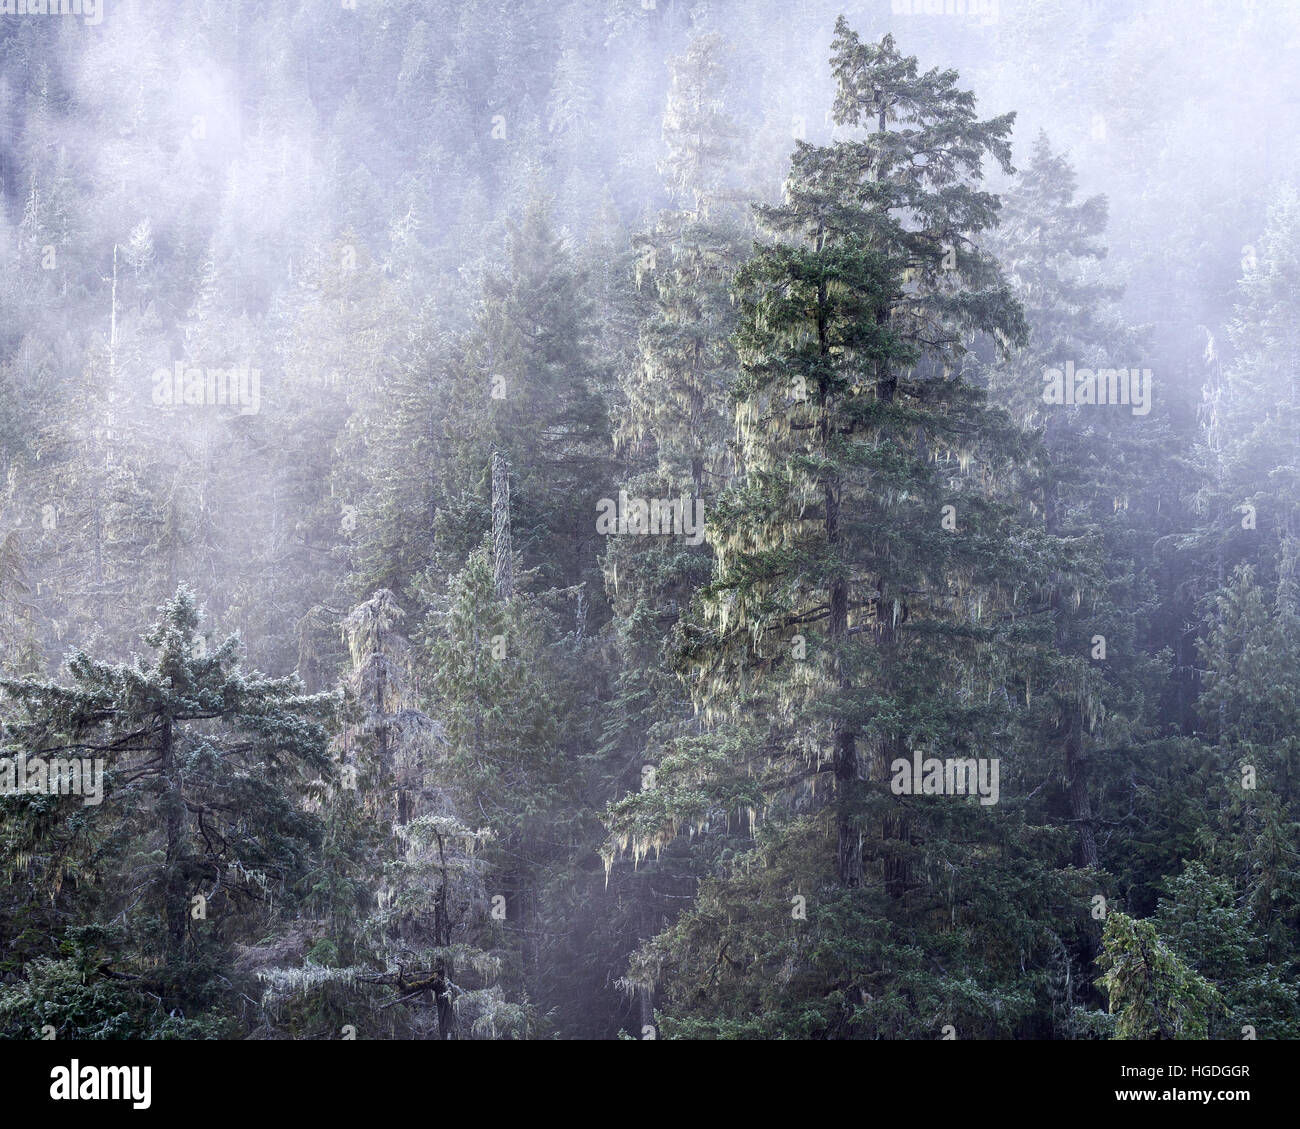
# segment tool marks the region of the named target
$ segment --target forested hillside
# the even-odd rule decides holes
[[[78,0],[76,13],[0,4],[0,810],[0,1039],[1300,1039],[1300,374],[1300,7],[1283,0],[962,0],[517,0]]]

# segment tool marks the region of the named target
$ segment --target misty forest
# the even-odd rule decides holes
[[[0,1038],[71,1039],[1296,1039],[1300,1025],[1300,5],[1280,0],[0,0]]]

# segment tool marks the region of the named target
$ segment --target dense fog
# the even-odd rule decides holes
[[[1300,7],[1285,0],[280,0],[0,0],[0,1038],[86,1039],[535,1039],[1288,1039],[1300,1036],[1300,200]]]

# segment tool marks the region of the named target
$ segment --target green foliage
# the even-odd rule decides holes
[[[850,27],[825,1],[722,0],[700,5],[597,0],[503,6],[493,0],[394,0],[383,5],[198,5],[163,23],[126,5],[90,37],[54,20],[6,21],[0,35],[9,117],[0,157],[0,757],[76,752],[105,760],[103,804],[43,792],[0,794],[0,1038],[127,1038],[439,1038],[681,1038],[1028,1039],[1300,1037],[1300,522],[1295,370],[1300,201],[1286,183],[1298,150],[1269,107],[1280,83],[1241,84],[1223,113],[1221,73],[1285,75],[1300,18],[1290,5],[1222,5],[1175,29],[1155,3],[1006,5],[994,35],[957,20],[893,19],[881,3]],[[1148,415],[1045,403],[1045,368],[1151,367],[1156,401]],[[891,792],[891,764],[914,753],[1000,759],[1000,801]],[[596,505],[619,494],[703,501],[707,539],[599,533]],[[154,403],[151,374],[237,364],[261,373],[260,406]],[[497,583],[492,469],[507,463],[514,589]],[[1055,143],[1016,136],[1013,115],[976,111],[975,90],[1052,122]],[[1080,57],[1045,80],[1023,60]],[[1144,65],[1163,76],[1133,99],[1131,74]]]
[[[109,664],[77,651],[67,661],[70,684],[31,679],[0,681],[14,711],[7,720],[6,756],[81,756],[83,781],[102,767],[102,794],[77,800],[45,793],[5,797],[3,835],[20,852],[9,865],[24,876],[27,900],[50,899],[54,908],[81,904],[125,925],[125,935],[94,973],[162,998],[167,1008],[197,1009],[214,1004],[215,982],[229,965],[231,945],[279,900],[293,898],[309,852],[320,840],[320,822],[299,804],[307,773],[326,770],[326,725],[336,705],[335,695],[304,695],[297,678],[273,678],[240,669],[238,638],[229,637],[209,650],[199,631],[201,616],[194,594],[182,585],[143,639],[156,653],[153,663]],[[127,960],[142,970],[128,973],[111,968],[113,960]],[[101,991],[92,985],[88,999],[98,1008]]]
[[[1116,1016],[1116,1039],[1206,1039],[1211,1018],[1225,1008],[1220,994],[1212,984],[1188,966],[1186,962],[1161,939],[1152,921],[1134,919],[1118,911],[1108,913],[1098,965],[1105,971],[1098,982],[1109,995],[1109,1011]]]

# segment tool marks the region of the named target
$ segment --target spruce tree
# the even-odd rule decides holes
[[[838,83],[834,117],[839,125],[871,127],[864,137],[823,147],[797,142],[783,204],[755,210],[777,242],[748,263],[737,280],[741,311],[736,419],[744,482],[721,503],[709,525],[719,564],[705,596],[705,623],[688,646],[704,708],[776,670],[782,686],[769,701],[777,717],[795,710],[826,732],[824,751],[810,750],[814,771],[824,755],[836,777],[838,880],[849,888],[863,881],[860,741],[875,745],[873,776],[881,782],[908,738],[909,683],[925,642],[950,647],[994,600],[995,577],[1016,568],[1003,512],[988,494],[998,470],[1016,452],[1017,438],[954,371],[964,335],[979,330],[1010,346],[1024,338],[1024,319],[993,260],[974,241],[997,220],[998,200],[975,186],[987,157],[1009,170],[1011,114],[981,122],[953,72],[919,72],[887,35],[879,45],[863,45],[842,19],[837,25],[831,64]],[[901,851],[885,861],[887,887],[898,896],[908,883]],[[890,837],[906,840],[905,816],[889,815]]]

